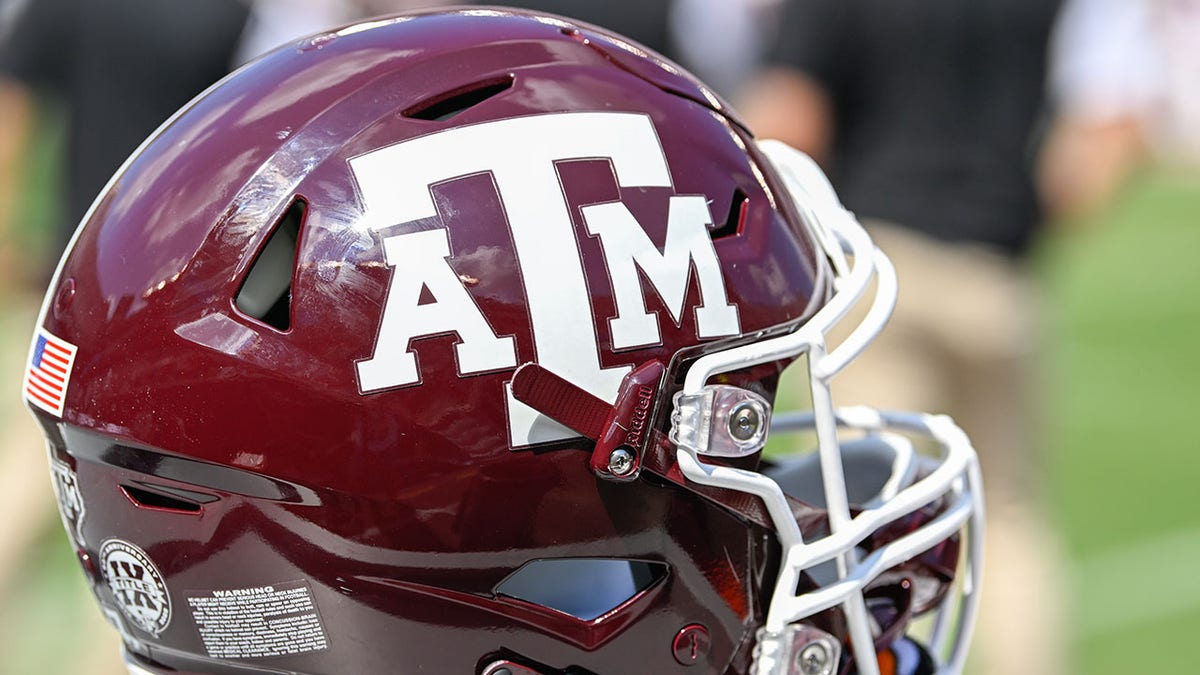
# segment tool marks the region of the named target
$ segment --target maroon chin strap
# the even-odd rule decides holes
[[[589,464],[595,475],[611,480],[628,481],[637,477],[648,438],[650,425],[665,369],[659,361],[649,361],[632,370],[623,380],[618,392],[615,405],[611,405],[540,365],[532,362],[524,364],[515,371],[511,384],[513,397],[541,413],[596,442]]]

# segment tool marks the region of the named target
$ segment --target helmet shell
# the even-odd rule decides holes
[[[356,366],[376,353],[397,268],[386,261],[385,237],[443,230],[450,252],[444,259],[495,336],[511,339],[517,363],[538,362],[556,320],[530,304],[533,257],[516,243],[503,188],[487,170],[424,184],[437,216],[382,224],[369,210],[352,160],[423,137],[522,117],[551,122],[571,113],[632,113],[650,120],[671,178],[668,186],[623,185],[609,157],[579,157],[554,164],[559,186],[544,195],[566,209],[595,342],[570,347],[595,353],[600,369],[621,369],[656,360],[679,370],[683,356],[794,326],[812,314],[829,294],[825,260],[736,117],[710,92],[666,59],[593,27],[515,10],[463,10],[389,18],[349,27],[281,48],[235,73],[182,110],[134,155],[93,206],[61,264],[42,318],[42,329],[78,347],[61,418],[35,407],[57,464],[74,477],[85,509],[72,533],[103,607],[120,623],[131,651],[146,664],[218,673],[222,662],[277,672],[476,672],[490,659],[512,654],[549,668],[610,672],[666,672],[682,667],[671,646],[683,627],[700,623],[712,638],[704,661],[712,671],[743,672],[775,551],[773,539],[753,519],[652,471],[627,484],[601,480],[587,468],[592,441],[576,437],[530,448],[513,446],[505,391],[514,367],[465,373],[454,331],[412,340],[420,381],[365,392]],[[696,274],[688,276],[682,311],[643,280],[645,310],[657,317],[660,340],[631,348],[614,343],[612,321],[619,314],[611,262],[582,215],[588,205],[621,202],[656,246],[666,248],[672,196],[704,195],[712,221],[709,229],[728,303],[737,309],[737,333],[704,337],[695,308],[706,302]],[[562,558],[647,561],[663,572],[620,607],[587,620],[498,593],[503,580],[531,561]],[[317,643],[284,642],[274,655],[214,648],[198,598],[267,587],[307,597],[320,616]],[[285,322],[274,325],[245,312],[237,297],[287,214],[301,214]],[[112,541],[133,544],[151,564],[170,609],[162,627],[132,619],[130,602],[114,584]],[[777,367],[752,375],[769,394]],[[661,413],[653,443],[666,444]],[[521,138],[500,144],[520,151]],[[438,302],[424,293],[416,305]]]

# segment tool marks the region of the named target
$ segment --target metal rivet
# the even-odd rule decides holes
[[[619,446],[610,453],[608,464],[608,469],[613,475],[620,476],[626,475],[632,471],[634,467],[635,457],[631,449],[626,446]]]
[[[731,411],[729,425],[730,434],[739,441],[746,441],[752,439],[758,432],[761,425],[761,415],[757,407],[752,402],[742,402]]]
[[[831,657],[831,647],[825,641],[817,640],[806,645],[796,656],[796,664],[800,672],[804,675],[830,675],[834,669]]]

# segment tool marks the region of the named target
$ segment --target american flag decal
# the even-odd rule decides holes
[[[24,395],[27,401],[59,417],[62,416],[65,396],[77,350],[77,347],[49,333],[43,329],[39,329],[32,347],[30,360],[24,381]]]

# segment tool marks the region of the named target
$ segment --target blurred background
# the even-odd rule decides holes
[[[682,63],[736,104],[757,134],[786,139],[821,160],[847,203],[884,239],[901,224],[896,256],[905,288],[905,249],[944,251],[947,271],[995,266],[1021,289],[1014,299],[993,297],[994,282],[984,277],[962,323],[988,340],[1020,322],[1003,349],[1029,380],[1006,384],[1009,397],[960,414],[984,457],[986,481],[1003,499],[992,511],[1018,514],[996,525],[998,558],[989,558],[988,576],[1004,580],[983,598],[1000,614],[982,627],[971,673],[1190,673],[1200,671],[1200,657],[1188,642],[1200,629],[1200,444],[1186,431],[1200,394],[1200,0],[609,0],[542,0],[506,3],[578,17],[631,36]],[[395,0],[0,0],[0,378],[11,383],[0,412],[0,673],[119,675],[118,639],[94,607],[60,524],[41,439],[17,394],[36,311],[54,263],[84,210],[120,163],[168,115],[233,67],[278,44],[358,17],[436,4]],[[955,360],[957,378],[990,386],[1005,378]],[[990,452],[980,438],[1023,438],[1019,450]],[[942,301],[924,297],[916,304],[938,307]]]

